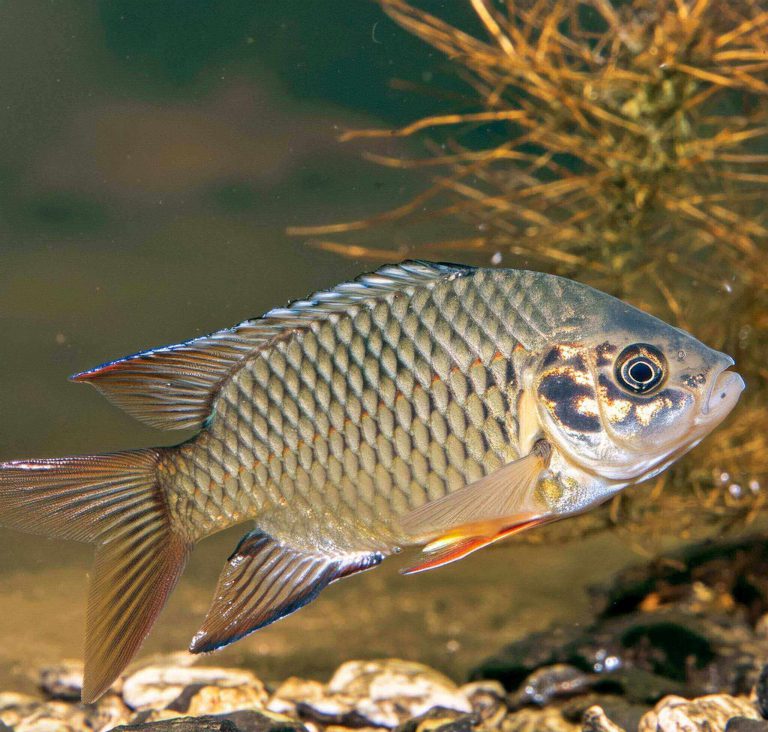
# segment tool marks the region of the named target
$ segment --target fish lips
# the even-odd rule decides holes
[[[735,363],[732,358],[726,356],[727,360],[721,371],[713,378],[709,389],[704,398],[700,414],[697,420],[697,424],[705,424],[714,421],[716,425],[733,409],[745,387],[745,383],[743,379],[737,372],[729,370]]]

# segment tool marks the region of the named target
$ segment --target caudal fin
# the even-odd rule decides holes
[[[136,653],[182,572],[190,550],[190,544],[172,529],[165,499],[157,481],[159,450],[147,449],[103,455],[0,463],[0,524],[48,536],[91,542],[97,545],[95,563],[88,599],[83,702],[92,702],[104,693]]]

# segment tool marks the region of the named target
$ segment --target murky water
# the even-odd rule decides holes
[[[555,622],[577,622],[588,617],[589,603],[581,583],[602,582],[627,562],[626,548],[612,536],[554,549],[529,546],[512,546],[489,550],[443,570],[412,577],[399,576],[396,562],[389,562],[373,572],[331,586],[317,601],[295,614],[205,659],[208,663],[245,665],[267,679],[278,680],[292,675],[326,678],[340,663],[351,658],[402,657],[427,663],[463,680],[471,667],[505,643]],[[34,540],[7,531],[0,545],[3,561],[0,597],[0,689],[33,690],[38,665],[81,656],[90,548],[56,541]],[[142,655],[184,651],[205,614],[221,565],[240,537],[237,528],[200,543],[181,583],[145,645]]]
[[[302,16],[300,0],[278,4],[284,15],[247,0],[218,13],[216,3],[202,2],[177,26],[176,2],[146,5],[167,10],[138,12],[134,3],[113,1],[94,6],[60,3],[11,3],[0,8],[0,294],[0,459],[100,452],[173,442],[175,438],[143,427],[109,405],[93,390],[66,382],[68,375],[118,356],[218,329],[371,268],[370,263],[341,260],[284,235],[286,225],[351,219],[404,201],[402,179],[358,160],[359,148],[337,144],[337,131],[348,126],[391,123],[417,116],[425,100],[386,90],[386,79],[430,65],[428,51],[392,28],[372,5],[354,0],[327,0],[331,33]],[[586,584],[604,581],[632,558],[627,547],[612,535],[554,547],[512,546],[486,551],[438,572],[402,579],[395,562],[327,590],[315,604],[213,657],[216,662],[247,664],[269,679],[298,674],[323,676],[348,657],[399,656],[428,662],[458,677],[504,643],[554,621],[578,621],[587,615]],[[80,655],[91,548],[4,531],[0,537],[0,688],[31,689],[38,665]],[[202,543],[143,653],[185,649],[206,609],[220,569],[242,532],[233,530]]]

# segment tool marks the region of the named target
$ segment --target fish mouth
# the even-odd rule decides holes
[[[728,369],[735,363],[729,356],[729,362],[714,379],[704,399],[700,415],[708,421],[718,416],[723,417],[733,409],[745,387],[744,379],[736,372]]]

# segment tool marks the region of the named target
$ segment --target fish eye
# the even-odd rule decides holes
[[[656,388],[662,381],[665,375],[666,367],[666,361],[662,353],[656,347],[640,343],[631,345],[624,349],[617,359],[615,367],[615,375],[620,385],[630,392],[641,394],[645,394]]]

